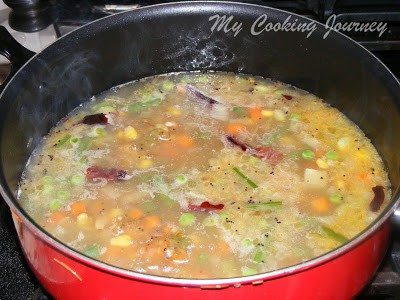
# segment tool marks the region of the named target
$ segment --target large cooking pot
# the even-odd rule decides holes
[[[327,27],[308,19],[278,10],[253,5],[215,2],[188,2],[153,6],[104,18],[81,28],[61,38],[42,52],[33,56],[15,75],[4,89],[0,100],[0,123],[1,193],[12,211],[19,238],[27,260],[40,282],[56,299],[133,299],[262,299],[345,299],[355,296],[374,274],[388,246],[391,217],[399,202],[399,176],[400,156],[396,153],[400,146],[398,135],[400,131],[400,85],[387,68],[364,48],[341,34],[332,31],[327,35]],[[23,211],[15,200],[18,180],[32,150],[53,125],[75,107],[92,96],[119,84],[152,75],[170,72],[208,69],[254,74],[268,77],[288,83],[316,94],[346,114],[370,137],[386,164],[393,187],[393,200],[373,224],[345,245],[327,254],[302,264],[268,273],[238,278],[199,280],[175,279],[136,273],[110,266],[79,254],[47,234]],[[31,54],[21,49],[13,52],[14,43],[3,37],[1,50],[16,66]],[[304,30],[261,30],[280,23],[283,27],[285,21],[303,25]]]

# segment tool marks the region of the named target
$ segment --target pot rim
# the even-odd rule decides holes
[[[103,272],[135,280],[161,284],[198,287],[208,286],[215,287],[222,287],[239,284],[254,283],[286,276],[302,272],[326,263],[350,251],[369,238],[380,229],[392,216],[400,205],[400,192],[399,187],[392,187],[392,197],[391,202],[376,220],[360,233],[345,244],[331,251],[307,261],[288,267],[268,272],[260,273],[255,275],[227,278],[199,279],[176,278],[147,274],[124,269],[110,265],[86,256],[71,248],[47,233],[41,226],[37,225],[23,209],[19,205],[14,194],[9,188],[0,183],[0,192],[13,214],[13,218],[21,222],[44,243],[56,250],[70,259],[74,260]],[[193,8],[195,6],[209,5],[209,8],[214,7],[224,7],[229,6],[244,7],[248,6],[267,11],[277,11],[284,14],[294,16],[306,21],[310,21],[314,22],[319,26],[325,26],[321,22],[293,13],[270,7],[255,4],[226,1],[192,1],[188,2],[175,2],[163,3],[137,8],[133,11],[152,10],[164,7],[174,7],[177,9]],[[377,63],[381,65],[396,83],[400,93],[400,83],[390,70],[373,54],[363,46],[344,34],[334,31],[329,34],[336,35],[349,40],[368,55],[375,59]],[[93,26],[98,22],[104,22],[109,18],[114,18],[120,15],[133,13],[131,10],[104,17],[84,25],[70,32],[53,42],[50,47],[59,40],[66,38],[77,31],[83,30],[88,26]],[[16,73],[6,86],[0,95],[0,99],[21,70],[41,53],[41,51],[31,57]]]

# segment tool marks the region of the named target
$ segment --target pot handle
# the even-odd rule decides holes
[[[11,70],[6,79],[0,86],[0,94],[4,88],[14,75],[35,53],[31,51],[24,47],[16,41],[4,26],[0,26],[0,54],[9,60],[11,64]]]

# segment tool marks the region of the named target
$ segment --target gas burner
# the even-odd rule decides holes
[[[53,7],[49,1],[45,0],[4,0],[3,2],[12,9],[12,10],[9,16],[9,23],[10,27],[17,31],[24,32],[35,32],[43,29],[54,23],[55,19],[55,11]]]

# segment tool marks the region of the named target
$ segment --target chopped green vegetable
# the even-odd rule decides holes
[[[52,185],[44,185],[44,187],[42,191],[43,194],[47,195],[51,194],[54,190],[54,186]]]
[[[49,208],[51,211],[55,211],[59,210],[62,205],[62,201],[60,199],[56,199],[52,201],[51,200],[49,207]]]
[[[162,203],[171,208],[175,203],[175,201],[171,198],[168,196],[164,194],[160,194],[162,193],[158,194],[157,193],[157,197],[162,201]]]
[[[305,159],[309,160],[314,158],[315,156],[314,152],[310,150],[304,150],[302,153],[302,157]]]
[[[293,113],[293,114],[290,115],[290,120],[292,120],[296,121],[300,119],[300,115],[298,114]]]
[[[73,145],[78,145],[80,140],[80,139],[76,137],[73,137],[69,139],[69,141],[71,144],[71,145],[75,146]]]
[[[198,262],[202,264],[206,263],[208,260],[208,254],[206,253],[200,253],[198,257]]]
[[[280,139],[288,132],[289,128],[289,122],[286,122],[285,124],[279,127],[273,132],[269,135],[262,141],[262,145],[265,146],[269,146],[274,144]]]
[[[71,137],[71,135],[67,134],[69,135],[66,135],[61,139],[59,141],[56,145],[56,147],[59,147],[65,144]]]
[[[329,200],[332,202],[336,204],[340,204],[342,202],[343,198],[341,195],[337,194],[332,194],[334,195],[330,195]]]
[[[305,256],[305,252],[304,249],[297,247],[296,246],[293,250],[295,255],[298,257],[303,257]]]
[[[180,82],[183,83],[189,83],[190,82],[190,78],[186,76],[185,76],[181,78]]]
[[[165,91],[171,91],[174,87],[174,83],[172,81],[168,80],[164,81],[162,85],[162,89]]]
[[[102,137],[106,135],[106,130],[104,128],[100,127],[96,127],[94,130],[94,132],[95,136],[100,137]]]
[[[70,181],[71,181],[72,184],[77,185],[82,185],[85,181],[85,177],[81,174],[76,174],[72,176]]]
[[[159,105],[162,101],[160,98],[156,98],[151,100],[144,102],[146,103],[142,103],[146,106],[155,106]]]
[[[262,161],[261,159],[254,156],[249,156],[249,163],[253,165],[257,165],[258,164]]]
[[[155,99],[151,99],[144,102],[138,102],[132,103],[128,105],[128,112],[133,113],[140,113],[150,108],[150,107],[159,105],[162,101],[161,98],[153,98]]]
[[[257,188],[259,186],[255,183],[240,171],[237,167],[233,167],[233,169],[236,173],[237,174],[246,181],[247,184],[253,188]]]
[[[240,107],[233,107],[232,111],[238,116],[240,117],[244,117],[247,115],[247,111],[244,108]]]
[[[245,267],[241,269],[242,273],[242,276],[249,276],[254,275],[258,273],[255,269],[249,267]]]
[[[99,246],[98,244],[93,244],[93,245],[89,247],[83,251],[84,254],[90,257],[95,258],[99,257],[100,253]]]
[[[228,212],[223,212],[219,214],[219,217],[222,219],[227,219],[228,218],[229,220],[230,216]]]
[[[196,133],[195,134],[195,138],[202,139],[209,139],[212,135],[212,133],[210,132],[206,132],[200,131]]]
[[[324,233],[329,237],[341,243],[345,243],[349,240],[346,237],[338,233],[337,233],[328,227],[324,225],[321,225],[321,228]]]
[[[66,191],[59,191],[57,194],[57,198],[64,201],[67,200],[71,199],[70,198],[70,193]]]
[[[47,175],[43,177],[42,178],[42,182],[43,184],[48,185],[52,184],[54,182],[54,178],[52,177],[53,176]]]
[[[151,212],[154,211],[157,207],[156,203],[153,201],[145,201],[147,202],[143,202],[140,206],[140,207],[143,211],[145,214],[146,212],[146,214]]]
[[[181,185],[185,184],[188,180],[188,178],[184,175],[178,175],[177,177],[176,175],[175,182],[180,185]]]
[[[325,155],[325,158],[329,160],[337,160],[338,158],[338,157],[337,153],[331,150],[332,151],[328,151]]]
[[[263,263],[264,261],[265,252],[260,249],[258,249],[255,254],[253,258],[253,261],[257,263]]]
[[[241,245],[242,243],[242,246],[246,248],[250,248],[254,247],[254,245],[253,240],[252,242],[249,238],[245,238],[247,239],[242,240]]]
[[[248,203],[246,206],[246,207],[254,209],[266,209],[268,208],[282,206],[282,202],[280,201],[269,201],[271,202],[266,202],[252,203]]]
[[[89,148],[93,140],[93,138],[87,136],[80,139],[79,144],[77,149],[78,153],[81,153]]]
[[[180,216],[179,220],[179,224],[183,226],[191,226],[195,224],[196,218],[193,214],[189,213],[184,213]]]
[[[144,104],[140,102],[136,102],[136,103],[129,104],[128,107],[128,112],[133,113],[139,113],[145,110],[146,108]]]

